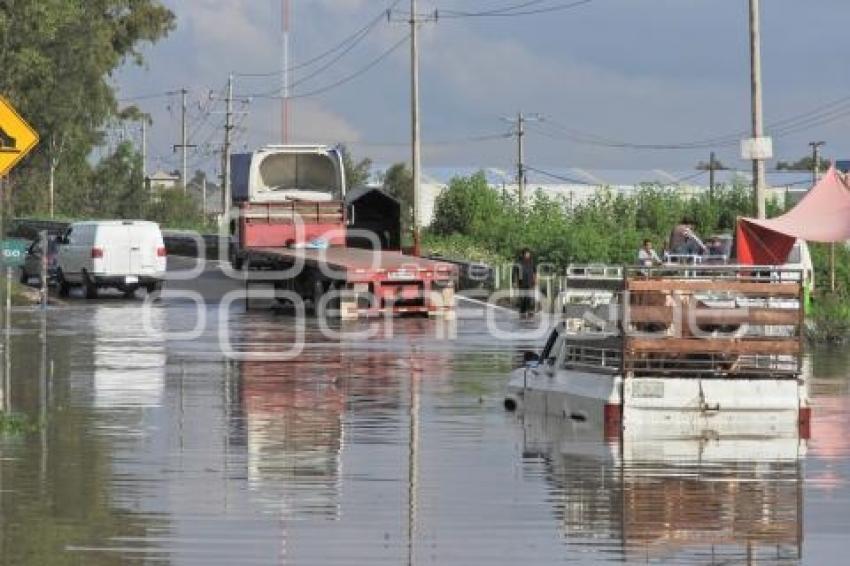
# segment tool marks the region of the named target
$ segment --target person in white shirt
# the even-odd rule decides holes
[[[651,240],[645,239],[642,246],[639,250],[637,255],[638,263],[644,266],[650,267],[654,265],[658,265],[662,263],[658,255],[654,249]]]

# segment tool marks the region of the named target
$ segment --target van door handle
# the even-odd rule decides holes
[[[130,247],[131,251],[139,251],[140,249],[140,247]]]

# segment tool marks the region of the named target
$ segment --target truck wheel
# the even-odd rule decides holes
[[[23,267],[22,269],[21,267],[20,282],[23,285],[29,285],[30,278]]]
[[[244,261],[242,257],[237,253],[233,253],[230,260],[232,268],[237,271],[241,271],[244,266]]]
[[[123,289],[123,295],[125,299],[131,299],[135,297],[135,292],[136,294],[137,287],[133,286],[129,286]]]
[[[157,281],[146,285],[146,290],[148,294],[152,294],[161,292],[163,287],[162,281]]]
[[[58,292],[59,296],[65,298],[69,296],[70,292],[70,286],[60,269],[57,273],[56,277],[58,285]]]
[[[89,275],[90,274],[83,272],[83,282],[85,290],[85,295],[86,299],[97,299],[98,295],[98,291],[96,283]]]

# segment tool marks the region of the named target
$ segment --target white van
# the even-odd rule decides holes
[[[60,295],[67,296],[71,286],[84,286],[86,298],[96,298],[99,287],[111,287],[119,289],[127,296],[132,296],[138,288],[143,287],[150,293],[160,290],[166,267],[166,251],[159,225],[153,222],[130,220],[114,220],[110,221],[94,221],[73,223],[59,240],[58,266],[57,277]]]

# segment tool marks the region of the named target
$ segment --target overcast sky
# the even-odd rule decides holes
[[[593,0],[568,10],[518,17],[444,18],[422,26],[422,113],[425,166],[513,167],[516,149],[514,139],[479,139],[511,130],[501,118],[522,111],[541,114],[545,122],[529,125],[527,161],[538,168],[646,168],[688,169],[708,157],[709,147],[680,150],[650,150],[601,146],[588,140],[669,145],[724,138],[715,148],[723,163],[743,168],[736,139],[749,127],[748,13],[746,0]],[[190,163],[216,172],[218,165],[212,152],[221,143],[222,105],[209,100],[210,90],[222,94],[228,73],[273,73],[281,68],[281,0],[164,0],[177,13],[177,29],[165,40],[146,50],[146,67],[124,69],[115,78],[122,96],[155,95],[184,86],[190,90],[190,132],[196,145]],[[762,0],[765,117],[774,135],[777,159],[795,159],[807,153],[809,140],[825,140],[828,157],[850,157],[850,145],[843,134],[850,123],[850,68],[847,64],[850,5],[846,0]],[[369,156],[381,164],[406,159],[409,153],[409,44],[405,43],[364,74],[357,74],[407,35],[408,25],[383,20],[332,66],[316,74],[329,58],[293,71],[293,95],[308,94],[356,74],[357,78],[320,94],[293,99],[293,137],[296,142],[348,143],[357,156]],[[293,0],[292,65],[297,66],[323,53],[372,21],[395,0]],[[134,101],[154,116],[149,167],[174,168],[179,162],[170,145],[179,142],[179,96],[162,96]],[[239,104],[239,148],[280,141],[280,101],[254,96],[249,104]],[[489,10],[531,0],[420,0],[420,10]],[[237,95],[279,95],[280,75],[236,78]],[[568,0],[534,2],[534,7],[567,4]],[[398,9],[409,9],[409,0],[399,0]]]

